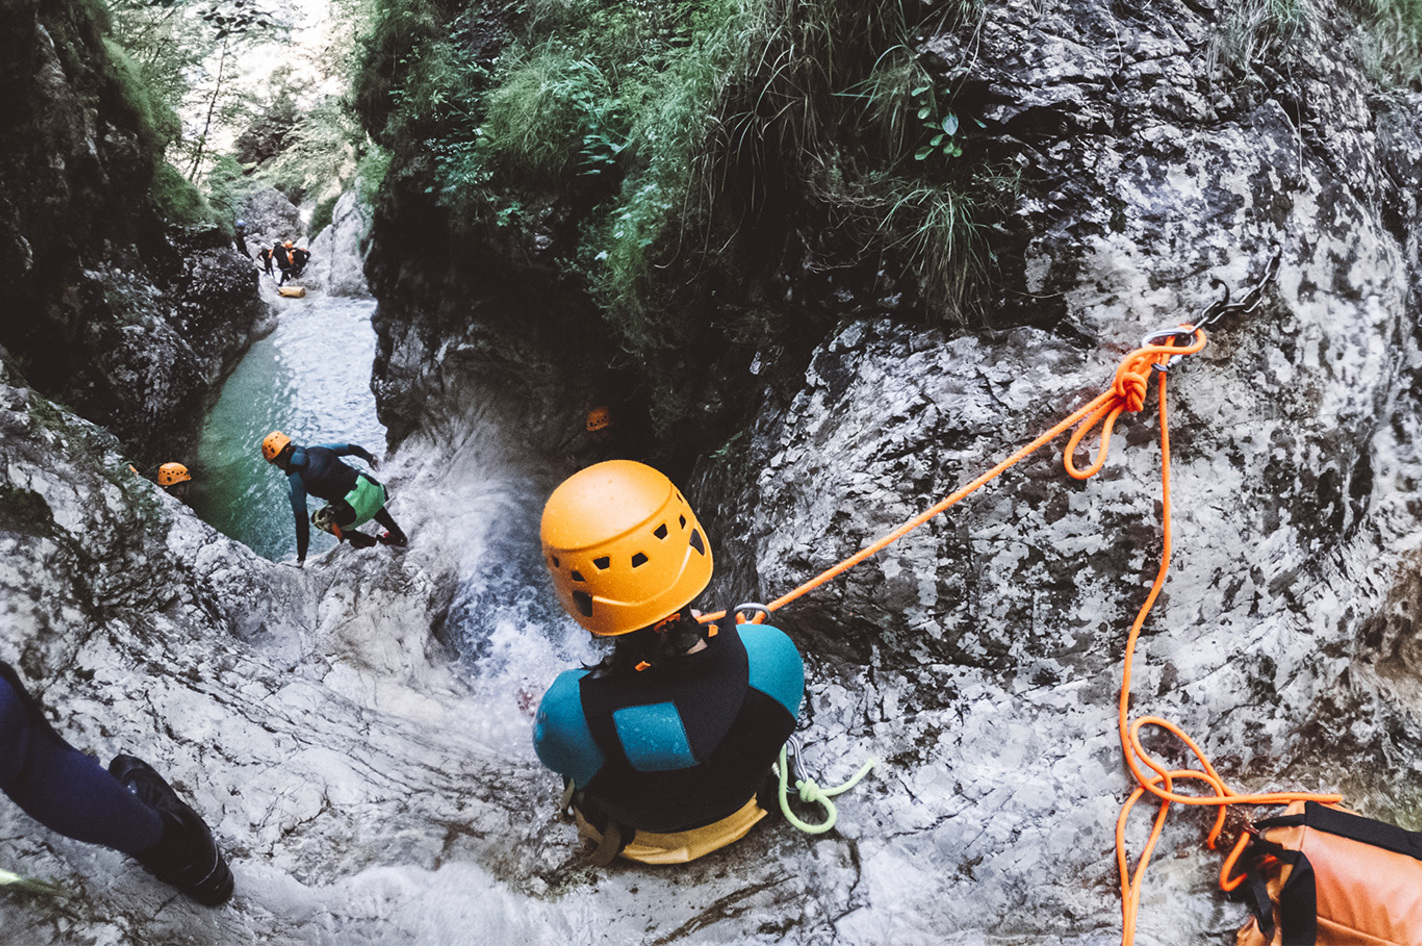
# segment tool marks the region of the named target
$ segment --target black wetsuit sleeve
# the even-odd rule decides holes
[[[335,444],[321,445],[331,450],[338,456],[356,456],[374,468],[377,462],[375,457],[363,447],[355,444],[348,443],[346,444]]]
[[[307,518],[306,491],[299,473],[292,472],[289,476],[290,499],[295,519],[295,527],[297,546],[297,558],[299,562],[304,561],[309,544],[309,523]]]

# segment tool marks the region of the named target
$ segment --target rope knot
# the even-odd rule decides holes
[[[1137,352],[1122,361],[1117,370],[1113,384],[1113,392],[1121,400],[1128,411],[1137,412],[1143,409],[1149,388],[1149,380],[1152,368],[1158,357]]]
[[[796,787],[800,801],[809,804],[816,803],[828,800],[831,796],[824,793],[813,779],[797,781]]]

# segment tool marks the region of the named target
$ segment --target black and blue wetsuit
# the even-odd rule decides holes
[[[308,493],[333,504],[343,503],[362,478],[377,484],[374,478],[341,462],[340,457],[354,455],[374,466],[376,460],[365,448],[352,444],[328,444],[294,448],[287,463],[291,504],[295,518],[298,561],[304,561],[309,543],[310,526],[307,514],[306,497]],[[372,517],[390,531],[391,535],[403,541],[404,534],[382,506]]]
[[[563,671],[545,694],[538,710],[534,738],[538,758],[549,768],[569,779],[581,794],[580,811],[593,823],[610,818],[631,828],[660,833],[687,831],[731,816],[757,794],[785,742],[794,732],[804,692],[804,665],[793,643],[781,630],[767,625],[731,625],[707,640],[708,647],[641,671]]]
[[[0,661],[0,788],[24,811],[50,829],[77,840],[102,845],[136,856],[155,848],[164,833],[162,815],[141,800],[92,757],[73,748],[50,727],[10,666]]]

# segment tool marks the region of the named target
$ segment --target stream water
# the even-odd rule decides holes
[[[191,504],[199,516],[219,530],[273,561],[295,556],[295,534],[285,475],[262,459],[258,445],[271,430],[282,430],[300,444],[354,442],[381,458],[385,451],[385,430],[378,420],[369,381],[376,342],[370,319],[376,305],[375,300],[328,296],[322,293],[299,299],[281,299],[278,328],[254,344],[223,386],[218,401],[205,422],[196,454]],[[317,555],[335,545],[335,538],[313,528],[310,554]],[[321,503],[308,500],[310,510]]]

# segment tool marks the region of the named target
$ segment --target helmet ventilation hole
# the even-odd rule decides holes
[[[582,574],[576,570],[571,571],[571,577],[573,581],[580,582],[585,582],[586,580]]]
[[[646,563],[648,560],[647,556],[640,552],[633,555],[631,562],[631,567],[636,568]]]
[[[593,560],[593,563],[596,568],[600,570],[605,570],[610,567],[610,557],[606,556],[602,556]]]
[[[687,522],[685,516],[679,516],[680,528],[685,529]]]
[[[660,540],[662,540],[666,538],[669,532],[667,525],[663,523],[658,526],[658,527],[653,533],[654,536]]]
[[[693,530],[689,540],[690,546],[702,555],[706,555],[704,544],[698,530]]]
[[[559,558],[556,556],[550,556],[549,558],[551,563],[554,568],[559,568]]]
[[[573,599],[581,614],[588,618],[592,616],[592,596],[586,592],[579,590],[575,590],[572,594]]]

